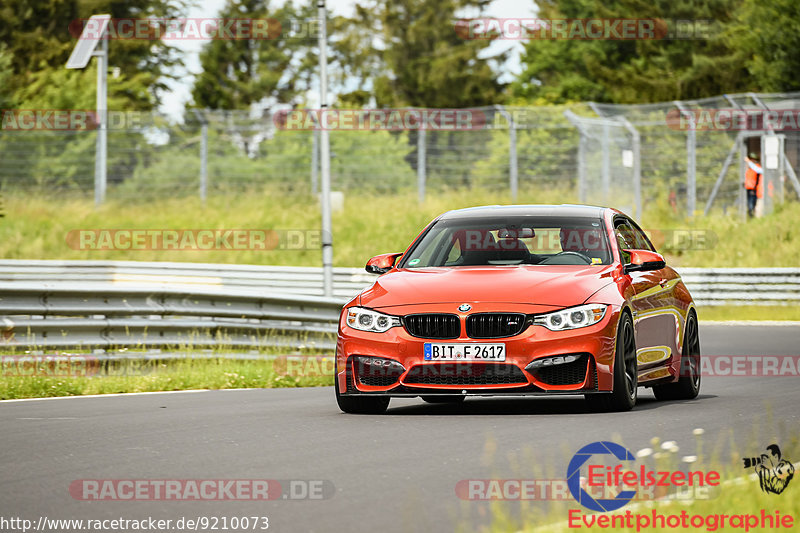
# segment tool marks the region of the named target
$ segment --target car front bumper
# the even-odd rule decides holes
[[[401,325],[383,333],[365,332],[353,329],[340,319],[336,358],[336,377],[341,393],[347,395],[415,396],[444,394],[485,395],[530,395],[579,394],[611,391],[616,332],[620,309],[610,305],[603,319],[592,326],[564,331],[551,331],[540,325],[530,325],[517,336],[494,339],[472,339],[463,334],[457,339],[425,339],[412,336]],[[506,357],[504,362],[454,361],[425,361],[424,356],[425,342],[444,343],[503,343],[506,347]],[[537,360],[568,355],[577,356],[576,361],[531,369],[530,364]],[[529,306],[504,306],[501,312],[528,312]],[[423,312],[412,307],[406,314]],[[427,306],[425,312],[440,312]],[[462,323],[467,315],[459,315]]]

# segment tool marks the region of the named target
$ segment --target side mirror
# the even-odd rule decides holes
[[[366,264],[365,269],[367,272],[375,274],[384,274],[393,268],[396,260],[404,254],[402,253],[390,253],[386,254],[382,254],[371,258]]]
[[[623,273],[627,274],[631,272],[660,270],[665,267],[666,263],[664,257],[660,254],[647,250],[629,249],[624,251],[629,253],[631,257],[630,262],[623,267]]]

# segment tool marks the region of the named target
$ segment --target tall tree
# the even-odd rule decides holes
[[[538,98],[555,103],[584,100],[623,103],[667,101],[677,99],[697,98],[750,89],[754,86],[743,64],[722,31],[731,21],[741,0],[538,0],[538,18],[545,19],[660,19],[667,22],[667,31],[683,30],[684,34],[663,38],[635,40],[617,40],[533,39],[526,43],[521,60],[524,70],[512,87],[515,96],[533,99]],[[674,25],[675,20],[708,21],[712,23],[696,22],[692,27]]]
[[[41,91],[59,87],[86,74],[78,72],[65,73],[64,65],[76,41],[76,23],[98,13],[110,13],[113,19],[176,18],[183,16],[188,4],[186,0],[131,0],[124,2],[109,0],[53,0],[45,2],[30,2],[26,0],[0,0],[0,42],[6,43],[11,57],[11,75],[7,83],[20,105],[33,102],[41,103]],[[117,103],[127,109],[150,109],[156,105],[162,92],[166,89],[165,81],[171,74],[172,68],[181,63],[176,50],[165,41],[156,39],[113,39],[109,45],[109,63],[112,68],[118,68],[119,75],[109,86],[109,103]],[[95,87],[93,82],[84,85],[79,98],[84,99],[88,93],[92,101]],[[60,103],[69,107],[83,107],[80,102],[64,102]]]
[[[269,38],[264,38],[212,40],[205,45],[200,56],[202,71],[195,80],[192,93],[195,107],[222,109],[247,109],[253,104],[270,100],[286,103],[294,103],[310,86],[315,56],[312,49],[316,44],[315,35],[308,35],[309,26],[315,12],[311,2],[304,2],[302,6],[296,8],[290,1],[274,8],[269,0],[228,0],[218,17],[241,19],[266,19],[279,22],[280,26],[269,24]]]
[[[12,56],[5,43],[0,42],[0,110],[15,107],[15,99],[10,86],[10,81],[13,74],[12,67]]]
[[[745,0],[735,14],[734,20],[725,30],[723,38],[735,53],[733,58],[746,67],[755,90],[765,92],[800,91],[800,34],[797,30],[800,26],[800,3],[795,0],[772,0],[768,3],[761,0]]]
[[[466,40],[455,31],[455,22],[466,9],[482,11],[489,2],[485,0],[397,0],[390,2],[379,0],[367,0],[355,6],[356,16],[342,26],[350,31],[340,37],[335,46],[338,53],[345,57],[354,77],[360,81],[357,91],[372,93],[378,106],[467,107],[500,103],[504,97],[502,84],[498,82],[495,68],[506,59],[505,53],[486,58],[485,50],[491,42],[484,40]]]

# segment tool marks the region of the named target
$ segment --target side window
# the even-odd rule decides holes
[[[461,250],[461,240],[456,239],[453,244],[450,250],[446,260],[446,265],[452,264],[458,260],[462,255]]]
[[[650,242],[643,230],[636,225],[635,223],[631,223],[630,226],[633,233],[634,240],[636,243],[636,248],[655,252],[656,250]]]
[[[420,260],[412,266],[420,267],[435,266],[441,266],[436,264],[443,262],[443,257],[447,252],[444,248],[448,239],[451,237],[451,232],[447,231],[442,231],[433,237],[433,242],[429,242],[428,246],[423,247],[423,251],[417,258]]]
[[[626,249],[633,249],[637,248],[632,229],[624,220],[616,221],[614,232],[622,259],[623,263],[630,263],[630,254],[624,251]]]

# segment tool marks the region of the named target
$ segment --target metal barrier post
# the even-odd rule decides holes
[[[208,143],[208,123],[204,121],[201,127],[200,159],[200,192],[199,192],[201,201],[205,202],[207,198],[207,179]]]
[[[417,130],[417,179],[418,197],[419,203],[424,203],[426,194],[426,130],[421,128]]]

